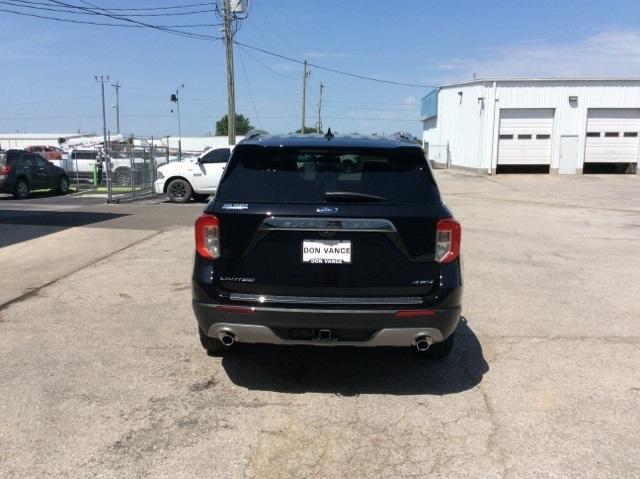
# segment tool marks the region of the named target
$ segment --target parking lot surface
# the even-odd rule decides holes
[[[0,307],[0,477],[194,477],[257,478],[472,477],[493,478],[640,477],[640,303],[637,299],[640,280],[640,176],[512,176],[482,177],[438,170],[437,175],[445,199],[462,224],[465,277],[464,315],[452,355],[443,361],[431,362],[415,357],[412,351],[388,349],[242,347],[223,359],[208,357],[200,347],[189,297],[193,244],[191,224],[203,204],[73,205],[67,212],[116,215],[67,227],[65,221],[0,204],[0,229],[20,231],[0,251],[20,247],[20,255],[39,254],[49,236],[64,234],[70,243],[82,235],[102,234],[112,242],[89,259],[38,282],[38,277]],[[19,269],[10,271],[13,282],[24,282]],[[44,204],[36,208],[60,212],[60,206]],[[52,260],[39,256],[44,269]],[[82,251],[89,238],[75,244]]]

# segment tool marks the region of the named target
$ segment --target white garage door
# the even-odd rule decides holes
[[[640,137],[640,109],[589,109],[587,121],[585,156],[585,162],[592,163],[638,163]]]
[[[551,142],[553,127],[554,109],[502,109],[500,113],[500,125],[498,149],[498,164],[505,165],[549,165],[551,157]]]

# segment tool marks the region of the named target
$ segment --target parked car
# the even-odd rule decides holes
[[[31,190],[54,189],[60,194],[68,194],[69,186],[69,180],[65,170],[54,165],[39,154],[20,150],[10,150],[0,155],[0,193],[9,193],[20,199],[26,198]]]
[[[216,193],[217,187],[231,152],[231,147],[210,149],[192,161],[171,162],[160,167],[157,171],[157,179],[154,185],[154,189],[157,194],[166,194],[170,201],[180,203],[185,203],[193,197],[205,197]]]
[[[421,148],[403,136],[358,138],[328,135],[287,137],[254,136],[237,144],[213,198],[195,224],[195,259],[192,280],[193,308],[198,322],[201,345],[211,354],[220,354],[236,343],[259,343],[331,346],[383,346],[412,347],[426,357],[441,358],[450,353],[460,315],[463,284],[460,251],[462,229],[442,200],[431,169]],[[359,172],[344,172],[345,158],[363,166]]]

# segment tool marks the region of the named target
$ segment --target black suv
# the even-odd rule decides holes
[[[327,136],[271,136],[255,133],[237,145],[228,163],[215,197],[195,223],[196,254],[193,275],[193,307],[199,324],[201,344],[211,354],[220,354],[236,342],[307,345],[388,346],[411,346],[427,357],[444,357],[450,352],[461,310],[462,277],[460,253],[461,227],[442,201],[433,174],[420,146],[399,135],[391,137]]]
[[[26,198],[31,190],[48,189],[54,189],[60,194],[68,194],[69,186],[69,180],[65,170],[57,166],[38,154],[17,150],[9,150],[0,153],[0,193],[9,193],[20,199]]]

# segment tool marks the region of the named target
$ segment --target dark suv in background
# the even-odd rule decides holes
[[[0,193],[9,193],[20,199],[26,198],[31,190],[50,189],[56,190],[60,194],[68,194],[69,186],[69,180],[65,170],[53,164],[39,154],[20,150],[9,150],[0,153]]]
[[[199,325],[201,343],[210,354],[219,354],[237,342],[331,346],[412,346],[426,357],[444,357],[450,352],[461,311],[462,279],[460,252],[461,228],[441,199],[433,174],[420,146],[401,135],[392,137],[326,136],[314,135],[278,137],[255,133],[239,143],[232,154],[216,194],[195,224],[196,253],[193,275],[193,306]],[[344,168],[346,161],[359,167]]]

